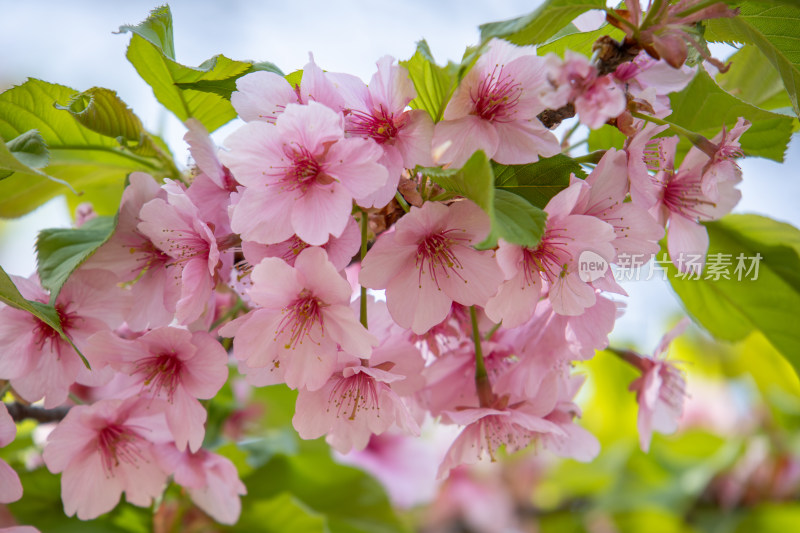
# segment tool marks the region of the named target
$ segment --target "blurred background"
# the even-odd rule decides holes
[[[800,435],[800,386],[793,371],[758,333],[736,345],[717,345],[696,328],[677,341],[670,357],[681,362],[689,383],[690,399],[677,436],[656,436],[648,456],[639,451],[635,428],[636,404],[627,387],[636,373],[612,355],[603,352],[579,369],[589,375],[582,396],[585,426],[599,437],[603,446],[599,459],[588,465],[555,460],[547,454],[524,453],[501,462],[458,471],[444,485],[436,485],[431,474],[452,437],[431,432],[421,444],[385,438],[360,455],[342,459],[369,467],[386,484],[397,506],[408,508],[404,520],[424,532],[588,531],[592,533],[699,531],[800,531]],[[534,9],[539,2],[530,0],[369,2],[360,0],[317,2],[304,0],[288,2],[174,0],[171,4],[177,61],[194,66],[214,55],[273,62],[287,73],[305,65],[310,51],[322,69],[352,73],[368,82],[378,58],[386,54],[405,60],[413,54],[416,41],[425,38],[438,62],[459,61],[466,46],[478,42],[478,24],[518,16]],[[181,166],[188,164],[183,125],[157,103],[151,91],[124,57],[130,36],[113,34],[121,24],[140,22],[155,5],[152,1],[111,2],[96,0],[15,2],[0,0],[0,90],[19,84],[30,76],[81,90],[96,86],[111,88],[137,113],[146,127],[166,139]],[[798,226],[800,222],[800,147],[795,138],[783,165],[759,159],[743,160],[742,200],[735,212],[759,213]],[[612,343],[650,353],[661,336],[683,313],[666,280],[625,281],[627,310],[612,335]],[[19,220],[0,220],[0,264],[8,273],[28,276],[35,270],[34,239],[40,228],[70,226],[70,214],[63,198],[57,198]],[[380,470],[393,450],[414,456],[413,464],[396,473]],[[218,144],[237,126],[234,122],[213,134]],[[717,58],[728,57],[732,47],[711,47]],[[279,429],[280,416],[268,422]]]

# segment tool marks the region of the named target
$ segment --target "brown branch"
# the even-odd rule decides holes
[[[41,422],[57,422],[63,419],[69,411],[70,406],[64,406],[51,409],[46,409],[36,406],[14,402],[5,405],[10,415],[15,422],[19,422],[26,419],[32,419]]]
[[[536,116],[547,128],[552,129],[559,125],[564,120],[575,116],[575,109],[573,103],[568,103],[568,104],[556,110],[547,109]]]

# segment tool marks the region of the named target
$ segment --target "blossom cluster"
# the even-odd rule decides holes
[[[241,76],[230,100],[244,124],[217,147],[199,122],[189,119],[186,138],[197,169],[189,184],[133,173],[124,192],[114,235],[72,275],[53,300],[65,333],[90,362],[90,370],[58,331],[24,311],[0,306],[0,379],[9,381],[15,397],[49,407],[73,405],[48,437],[42,457],[51,472],[60,473],[65,513],[89,520],[113,509],[124,491],[129,503],[146,507],[161,495],[170,475],[200,507],[222,524],[236,522],[245,488],[229,460],[205,448],[206,405],[228,381],[232,364],[251,386],[283,384],[298,391],[293,426],[305,440],[323,436],[339,453],[365,449],[371,436],[396,431],[417,436],[426,417],[463,427],[438,470],[442,477],[456,466],[532,446],[586,462],[598,454],[599,442],[577,422],[581,412],[574,399],[584,380],[571,366],[604,348],[623,306],[614,295],[626,295],[609,270],[587,279],[579,274],[578,256],[589,250],[611,265],[622,257],[655,255],[666,232],[669,255],[706,254],[709,237],[700,222],[720,218],[738,202],[740,136],[750,125],[743,119],[676,163],[677,136],[666,136],[660,120],[670,114],[668,93],[683,88],[695,72],[642,54],[605,75],[581,54],[537,56],[534,49],[494,39],[456,88],[438,123],[426,111],[408,106],[417,95],[406,69],[385,56],[368,84],[349,74],[324,71],[310,60],[297,87],[270,71]],[[540,242],[533,248],[501,239],[493,248],[482,245],[492,232],[492,218],[471,199],[451,194],[438,199],[426,185],[428,167],[460,168],[478,149],[500,165],[524,165],[561,153],[561,143],[540,118],[543,112],[573,106],[582,124],[592,129],[615,123],[629,135],[623,148],[606,150],[586,179],[575,177],[545,205],[546,222]],[[662,359],[669,337],[651,358],[623,353],[643,374],[631,386],[640,402],[641,446],[647,448],[653,430],[672,431],[682,406],[684,381],[679,371]],[[0,462],[0,502],[16,500],[22,492],[13,472]],[[25,298],[46,304],[52,298],[34,278],[13,280]],[[13,440],[13,423],[0,408],[0,445]],[[639,117],[647,109],[655,122]]]

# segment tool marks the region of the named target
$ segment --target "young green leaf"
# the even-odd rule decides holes
[[[523,197],[534,206],[544,208],[551,198],[569,185],[570,175],[574,173],[577,178],[585,179],[586,175],[581,166],[571,158],[561,154],[548,158],[542,158],[537,162],[524,165],[504,165],[492,163],[495,179],[495,185],[496,189],[507,191]]]
[[[576,53],[591,57],[593,44],[600,38],[607,35],[620,42],[625,36],[623,31],[609,24],[606,24],[598,29],[589,32],[565,33],[560,32],[552,37],[545,43],[537,47],[537,52],[540,56],[551,52],[563,57],[566,50],[570,50]]]
[[[269,71],[284,77],[283,72],[275,65],[270,62],[260,62],[258,63],[253,63],[250,68],[237,75],[221,80],[200,80],[195,82],[181,83],[176,84],[181,90],[191,89],[203,92],[208,92],[219,95],[229,101],[233,92],[237,90],[236,85],[237,80],[243,76],[258,71]]]
[[[145,171],[158,178],[173,175],[177,172],[166,151],[164,157],[139,155],[120,145],[118,140],[87,128],[69,112],[55,108],[56,104],[67,105],[77,93],[74,89],[33,79],[0,94],[0,139],[14,139],[31,130],[38,130],[42,144],[46,145],[49,155],[48,165],[39,171],[28,166],[8,168],[8,154],[0,155],[0,168],[15,170],[13,174],[0,181],[0,217],[15,217],[26,213],[53,197],[69,191],[69,186],[80,194],[98,189],[115,189],[115,193],[108,203],[94,206],[99,213],[116,213],[126,176],[132,171]],[[34,139],[26,140],[26,147]],[[49,176],[63,181],[53,181]],[[7,151],[6,145],[0,151]],[[166,148],[160,145],[163,153]]]
[[[457,84],[459,66],[451,62],[446,67],[441,67],[436,64],[426,41],[422,40],[417,43],[417,49],[414,55],[407,61],[400,61],[400,65],[404,66],[408,71],[417,93],[417,97],[410,102],[410,106],[415,109],[424,109],[429,113],[434,122],[441,120],[445,108]]]
[[[666,120],[682,127],[705,136],[710,139],[719,133],[724,124],[730,131],[739,116],[751,121],[752,126],[744,133],[740,140],[743,151],[748,155],[768,158],[781,162],[791,136],[793,118],[765,111],[735,97],[721,89],[705,71],[700,70],[684,90],[670,96],[673,112]],[[686,139],[682,139],[678,149],[684,153],[691,146]]]
[[[752,45],[746,45],[729,58],[730,68],[726,73],[719,73],[716,77],[717,83],[729,93],[759,108],[788,114],[793,113],[791,102],[778,72],[759,48]]]
[[[176,62],[172,32],[172,16],[167,5],[152,11],[149,17],[137,26],[121,26],[118,33],[133,32],[126,56],[142,78],[150,85],[158,101],[177,116],[182,121],[192,118],[199,120],[210,133],[237,116],[228,99],[221,95],[221,87],[214,91],[207,86],[200,90],[191,86],[200,82],[216,83],[233,80],[252,69],[252,63],[232,60],[222,55],[217,55],[207,60],[197,67],[188,67]]]
[[[79,228],[58,228],[41,230],[36,241],[38,272],[42,286],[50,291],[52,302],[57,297],[63,285],[74,271],[111,237],[116,226],[116,217],[103,216],[90,219]]]
[[[555,35],[572,21],[577,16],[589,10],[596,9],[603,9],[607,6],[605,0],[547,0],[534,11],[524,16],[508,20],[484,24],[480,26],[481,39],[484,43],[494,37],[505,39],[519,45],[542,44]]]
[[[800,231],[793,226],[756,215],[730,215],[720,220],[706,224],[710,240],[705,270],[701,279],[681,279],[673,265],[669,265],[669,277],[671,285],[682,301],[688,312],[714,336],[720,340],[735,341],[743,339],[753,330],[760,330],[774,347],[781,352],[800,375],[800,331],[797,327],[797,313],[800,308]],[[725,271],[729,280],[715,274],[710,264],[726,265]]]
[[[45,143],[38,131],[31,130],[5,143],[0,138],[0,181],[16,173],[27,174],[37,177],[45,176],[36,170],[47,165],[49,158],[49,152]]]
[[[494,248],[499,237],[507,241],[529,247],[535,247],[542,238],[546,216],[543,211],[522,197],[507,191],[495,188],[495,177],[490,162],[483,151],[476,151],[461,169],[420,168],[416,170],[427,176],[447,191],[472,200],[488,214],[491,222],[491,231],[486,240],[478,245],[479,248]]]
[[[797,29],[800,22],[800,5],[777,5],[768,2],[750,1],[741,5],[739,15],[733,18],[715,19],[706,22],[705,39],[710,42],[746,43],[754,45],[759,48],[780,74],[796,115],[800,117],[800,104],[798,98],[800,87],[800,49],[797,45]]]
[[[71,339],[65,334],[61,325],[59,314],[53,306],[34,301],[27,300],[23,297],[6,272],[0,266],[0,302],[4,303],[12,307],[28,312],[45,324],[57,332],[63,339],[69,343],[80,357],[88,369],[90,365],[83,355],[73,343]]]

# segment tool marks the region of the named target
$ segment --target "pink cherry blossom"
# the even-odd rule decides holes
[[[631,383],[629,389],[635,392],[639,408],[637,424],[639,435],[640,445],[643,451],[648,451],[653,431],[668,434],[676,430],[682,413],[685,396],[686,383],[681,371],[665,359],[670,343],[684,332],[690,322],[685,317],[669,332],[661,340],[652,357],[639,356],[631,352],[625,352],[622,356],[641,371],[642,375]]]
[[[228,378],[227,355],[223,347],[210,335],[200,331],[192,333],[186,330],[172,327],[163,327],[148,332],[133,340],[122,339],[110,332],[101,332],[91,338],[87,352],[96,360],[105,360],[112,368],[131,377],[131,386],[118,392],[123,398],[139,392],[139,396],[164,400],[164,410],[169,428],[174,437],[176,446],[182,451],[188,446],[194,452],[200,448],[205,434],[204,425],[207,415],[205,410],[197,399],[212,399]]]
[[[177,267],[174,283],[180,283],[180,297],[176,304],[176,319],[182,324],[189,324],[213,308],[213,290],[218,279],[222,279],[229,274],[232,263],[230,250],[237,240],[234,236],[217,236],[212,228],[200,218],[198,209],[192,202],[185,190],[171,182],[166,201],[158,197],[143,205],[139,214],[141,221],[138,226],[139,231],[150,239],[156,247],[170,258],[170,263]]]
[[[220,333],[225,336],[234,336],[234,356],[246,365],[241,370],[265,368],[260,374],[259,385],[284,382],[292,388],[303,387],[313,391],[325,385],[335,368],[339,349],[355,357],[368,358],[377,341],[357,320],[349,305],[351,291],[349,283],[340,276],[321,248],[312,247],[304,250],[297,257],[293,268],[279,258],[265,258],[254,268],[251,277],[253,284],[249,294],[253,302],[261,307],[221,328]]]
[[[228,214],[231,193],[236,191],[238,184],[227,167],[220,162],[218,156],[218,148],[211,139],[205,127],[197,119],[191,118],[184,122],[188,130],[184,137],[197,168],[197,173],[193,176],[192,181],[186,192],[191,201],[197,208],[201,219],[214,228],[214,232],[219,235],[230,233],[230,222]]]
[[[627,170],[628,158],[626,153],[611,148],[601,159],[595,168],[583,182],[573,176],[570,184],[585,183],[580,196],[572,213],[594,216],[612,225],[616,234],[613,244],[618,253],[652,255],[659,251],[658,241],[664,236],[664,229],[649,214],[645,209],[625,200],[628,190]]]
[[[353,200],[359,201],[382,187],[387,181],[387,169],[378,163],[384,152],[374,141],[358,138],[345,138],[342,116],[319,103],[313,102],[306,106],[290,104],[273,125],[257,121],[246,124],[225,140],[231,151],[220,154],[221,159],[233,172],[237,180],[247,187],[233,210],[231,226],[243,239],[268,244],[279,243],[295,235],[311,245],[323,245],[331,236],[340,237],[349,221]]]
[[[660,126],[650,122],[646,123],[642,122],[638,127],[638,132],[626,141],[625,150],[628,155],[628,175],[632,202],[646,209],[653,207],[658,201],[660,190],[659,183],[650,173],[674,168],[674,158],[675,148],[678,142],[677,136],[653,138],[668,128],[666,125]]]
[[[0,504],[7,504],[18,500],[22,497],[23,489],[18,475],[4,460],[0,459]],[[4,403],[0,402],[0,447],[5,447],[13,441],[16,434],[16,426]]]
[[[395,424],[405,432],[419,436],[419,427],[398,395],[391,388],[391,384],[406,377],[383,369],[379,366],[372,367],[357,364],[344,367],[341,372],[333,375],[326,385],[316,391],[299,390],[293,425],[303,439],[314,439],[326,434],[328,443],[340,453],[347,453],[352,449],[361,450],[366,447],[371,434],[381,434]]]
[[[103,400],[91,405],[80,405],[72,407],[65,417],[49,435],[43,453],[44,462],[52,473],[61,473],[61,489],[65,512],[69,517],[76,514],[80,520],[90,520],[113,509],[124,491],[128,503],[143,507],[150,506],[153,500],[161,495],[168,476],[158,465],[153,452],[153,442],[167,442],[170,438],[163,416],[155,403],[134,399],[125,400]]]
[[[0,343],[6,347],[0,355],[0,379],[8,379],[18,394],[27,401],[32,402],[43,399],[46,408],[56,407],[66,401],[70,386],[77,381],[86,385],[99,385],[111,378],[110,372],[98,367],[88,370],[72,346],[55,330],[28,312],[5,306],[0,306]],[[126,295],[115,286],[116,277],[105,270],[80,270],[75,272],[64,285],[54,304],[65,333],[80,350],[85,350],[88,338],[94,333],[120,325],[127,305]],[[42,303],[49,302],[49,296],[39,285],[35,278],[30,280],[13,276],[13,281],[25,298]]]
[[[527,321],[532,316],[543,290],[543,282],[549,286],[548,296],[555,312],[564,315],[579,315],[596,303],[595,289],[588,283],[581,280],[578,273],[578,260],[581,253],[588,250],[598,254],[610,263],[615,254],[612,243],[616,237],[614,227],[594,216],[572,214],[582,190],[583,183],[574,183],[550,200],[545,208],[548,216],[544,234],[539,244],[533,249],[500,241],[497,258],[506,280],[501,284],[497,293],[486,305],[486,314],[496,322],[503,321],[505,326],[513,328]]]
[[[341,90],[344,103],[345,128],[348,134],[373,139],[385,151],[381,162],[389,172],[386,185],[361,202],[366,207],[383,207],[393,198],[403,169],[419,165],[430,166],[433,162],[431,158],[431,142],[434,126],[429,114],[423,110],[407,110],[408,103],[418,95],[405,67],[393,65],[394,59],[390,56],[385,56],[377,62],[378,70],[367,86],[356,77],[344,74],[327,73],[328,78]]]
[[[442,121],[436,124],[432,143],[434,151],[443,150],[439,162],[461,167],[476,150],[483,150],[488,157],[504,164],[523,164],[537,161],[540,156],[549,157],[561,152],[557,138],[538,120],[537,115],[548,107],[541,100],[541,93],[550,88],[547,78],[544,58],[538,57],[533,47],[518,47],[500,39],[493,39],[484,53],[460,83],[445,109]]]
[[[466,426],[453,443],[439,468],[437,477],[444,477],[453,468],[462,464],[474,464],[488,455],[494,462],[497,449],[503,445],[508,452],[515,452],[527,447],[536,439],[547,433],[563,434],[559,426],[543,418],[552,410],[553,403],[543,402],[544,410],[529,402],[522,402],[509,407],[488,408],[490,407],[469,408],[458,411],[447,411],[444,416],[448,422]]]
[[[313,101],[320,103],[338,111],[343,105],[342,97],[332,81],[316,64],[310,54],[310,61],[304,67],[300,87],[293,87],[284,77],[270,71],[257,71],[239,78],[236,83],[237,89],[231,96],[231,101],[240,118],[246,122],[261,121],[274,124],[279,116],[286,110],[289,104],[308,104]]]
[[[394,232],[382,234],[364,259],[359,277],[361,284],[372,289],[385,289],[388,308],[393,318],[400,326],[412,329],[414,333],[422,334],[446,318],[454,301],[466,306],[483,305],[496,290],[502,276],[491,251],[477,251],[471,246],[482,241],[489,232],[489,220],[487,215],[470,200],[462,200],[449,206],[427,201],[422,208],[411,207],[410,212],[396,223]]]
[[[180,288],[173,280],[180,275],[179,267],[145,235],[138,228],[140,210],[144,204],[156,198],[166,199],[167,194],[150,175],[140,172],[134,172],[129,176],[130,184],[123,193],[118,218],[118,224],[112,237],[87,260],[82,268],[99,268],[114,273],[120,281],[129,285],[131,294],[131,307],[124,318],[134,331],[166,325],[173,320],[176,304],[180,296]]]
[[[174,481],[186,489],[193,502],[200,508],[221,524],[232,525],[236,523],[241,512],[241,496],[247,493],[246,488],[239,478],[236,468],[229,459],[201,448],[195,453],[188,451],[181,452],[171,444],[164,444],[155,447],[154,452],[162,469],[173,474]]]

